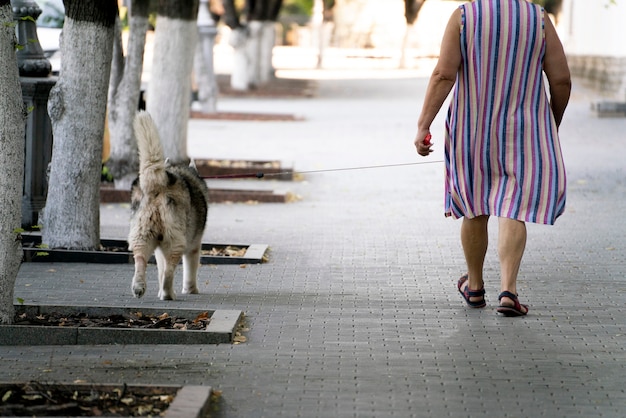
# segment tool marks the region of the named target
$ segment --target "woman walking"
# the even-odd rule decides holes
[[[501,286],[497,311],[507,316],[527,315],[528,307],[519,303],[517,291],[517,276],[526,244],[526,222],[552,225],[565,208],[565,172],[558,135],[558,129],[568,102],[571,88],[570,74],[563,48],[552,22],[541,7],[525,0],[475,0],[460,6],[452,15],[443,37],[440,57],[431,77],[418,123],[415,145],[419,155],[426,156],[431,153],[430,126],[454,86],[446,123],[445,144],[445,215],[462,219],[461,240],[467,265],[467,273],[458,280],[457,287],[469,307],[480,308],[486,306],[483,276],[483,266],[488,244],[487,224],[490,216],[498,217],[499,224],[498,251],[501,269]],[[546,94],[543,76],[544,72],[548,81],[550,97]]]

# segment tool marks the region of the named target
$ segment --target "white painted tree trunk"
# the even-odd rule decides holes
[[[272,21],[264,21],[263,23],[259,48],[259,81],[260,85],[265,85],[274,79],[275,75],[275,69],[273,65],[273,50],[276,43],[276,22]]]
[[[401,69],[407,69],[407,52],[409,37],[410,39],[410,34],[413,28],[413,24],[407,24],[403,38],[401,48],[399,61],[398,68]]]
[[[249,86],[249,61],[246,44],[248,35],[246,29],[241,27],[232,30],[229,40],[229,44],[233,47],[233,67],[231,75],[231,88],[235,90],[244,91],[248,90]]]
[[[197,108],[193,109],[208,114],[217,113],[217,99],[219,91],[213,64],[213,49],[216,37],[204,34],[199,31],[199,41],[196,50],[194,61],[194,72],[198,90],[198,97]]]
[[[146,110],[150,113],[157,126],[163,144],[164,156],[174,163],[187,161],[187,128],[190,110],[191,92],[191,78],[194,56],[197,40],[197,28],[196,21],[174,18],[158,15],[155,34],[152,70],[148,89]]]
[[[21,224],[21,209],[23,185],[25,117],[15,50],[15,31],[10,2],[0,2],[0,170],[2,174],[0,178],[0,244],[0,323],[9,324],[13,322],[14,310],[14,286],[22,256],[21,243],[18,230]]]
[[[261,39],[263,31],[263,22],[254,20],[248,23],[248,36],[246,48],[248,59],[248,83],[250,88],[257,88],[261,83],[260,68],[261,54],[260,56],[261,46]]]
[[[93,249],[100,245],[99,191],[101,172],[102,146],[114,31],[114,19],[107,25],[103,22],[95,22],[87,18],[75,19],[67,15],[69,8],[76,4],[76,10],[85,11],[82,0],[67,0],[66,5],[66,15],[61,42],[62,61],[60,75],[57,83],[50,93],[48,109],[53,129],[53,147],[47,201],[44,213],[43,242],[52,248]],[[115,0],[91,2],[93,10],[111,8],[117,11]]]
[[[131,10],[126,58],[124,57],[119,26],[116,35],[118,39],[114,45],[113,63],[109,85],[108,114],[108,125],[110,137],[110,155],[106,164],[114,178],[116,188],[129,190],[133,181],[137,176],[138,170],[138,154],[136,141],[134,137],[133,122],[137,109],[140,93],[146,35],[149,23],[148,18],[148,0],[133,0]]]
[[[198,97],[197,110],[203,113],[217,113],[217,99],[219,91],[214,68],[214,56],[213,52],[217,30],[215,22],[210,15],[208,7],[208,0],[201,0],[198,15],[198,46],[197,44],[194,60],[194,72],[198,90]]]
[[[316,68],[320,70],[323,66],[324,49],[325,45],[324,38],[324,9],[323,0],[314,0],[312,21],[312,25],[314,38],[318,51]]]

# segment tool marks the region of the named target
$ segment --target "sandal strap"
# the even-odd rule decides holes
[[[506,313],[503,309],[513,309],[517,314],[508,316],[519,316],[526,315],[529,309],[527,305],[522,305],[519,301],[517,295],[511,292],[507,291],[503,291],[498,298],[499,301],[504,297],[510,298],[514,303],[513,307],[500,305],[497,312]],[[525,312],[521,310],[524,308]]]
[[[481,297],[485,295],[485,291],[484,286],[480,289],[474,290],[469,289],[469,283],[468,285],[463,292],[466,296],[467,297]],[[460,290],[463,284],[469,280],[468,274],[464,274],[459,280],[457,286]]]
[[[469,289],[469,285],[467,288],[466,286],[465,293],[466,293],[468,297],[481,297],[485,295],[485,291],[484,287],[478,290],[473,290]]]
[[[512,299],[517,306],[517,299],[518,299],[517,295],[514,294],[508,291],[504,291],[498,296],[498,300],[500,300],[504,297],[506,297]]]

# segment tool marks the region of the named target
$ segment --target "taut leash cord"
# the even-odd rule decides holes
[[[406,166],[430,164],[441,163],[445,161],[441,160],[436,160],[434,161],[430,161],[407,163],[394,164],[376,165],[354,167],[342,168],[337,168],[314,170],[301,171],[291,172],[287,171],[272,173],[257,172],[255,173],[230,174],[210,176],[201,176],[205,179],[231,179],[254,178],[260,179],[266,177],[300,174],[310,174],[326,172],[334,172],[345,171],[374,169],[398,167]]]

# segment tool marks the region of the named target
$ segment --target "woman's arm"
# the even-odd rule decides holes
[[[432,74],[428,85],[422,109],[418,121],[418,131],[414,142],[418,153],[423,156],[427,156],[432,150],[430,149],[432,145],[424,142],[425,137],[430,133],[430,126],[440,109],[455,83],[457,75],[462,59],[460,47],[461,10],[457,9],[450,18],[443,36],[440,54],[438,61]]]
[[[564,50],[555,28],[546,12],[544,18],[546,42],[546,51],[544,61],[543,68],[548,80],[551,99],[551,107],[557,126],[560,126],[565,110],[568,104],[571,90],[571,78],[569,68]]]

